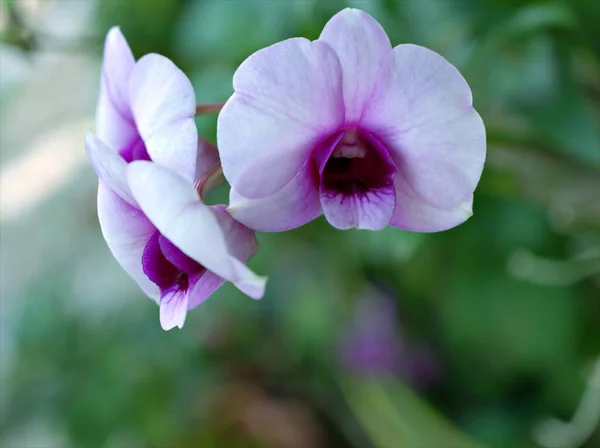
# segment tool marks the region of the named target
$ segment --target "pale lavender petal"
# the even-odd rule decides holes
[[[150,54],[141,58],[137,63],[131,75],[129,86],[131,106],[140,135],[145,143],[147,151],[152,161],[165,166],[183,176],[186,180],[193,181],[196,169],[196,158],[198,146],[198,135],[194,119],[196,106],[193,88],[190,81],[180,69],[166,57],[156,54]]]
[[[206,268],[234,284],[243,292],[250,291],[252,298],[257,290],[264,289],[265,279],[256,275],[242,263],[230,254],[225,236],[216,217],[209,207],[201,202],[193,185],[171,171],[152,162],[132,162],[128,167],[127,174],[130,189],[144,212],[161,233],[183,252]]]
[[[217,219],[223,233],[229,249],[229,253],[244,263],[253,256],[258,250],[258,242],[254,233],[251,229],[234,219],[227,210],[227,206],[223,204],[220,204],[209,207]]]
[[[284,186],[300,171],[318,140],[329,135],[342,125],[344,117],[340,67],[336,55],[329,46],[321,42],[314,42],[295,37],[258,51],[243,62],[236,72],[233,81],[235,92],[225,105],[219,114],[217,130],[218,146],[225,177],[242,196],[249,198],[261,198],[274,193]],[[253,182],[257,177],[261,178],[261,183]]]
[[[111,149],[100,140],[92,133],[87,132],[85,139],[86,152],[91,165],[98,177],[108,185],[118,196],[131,205],[135,207],[137,203],[131,194],[127,182],[125,171],[128,163],[116,152]]]
[[[243,293],[256,300],[261,299],[264,295],[267,278],[258,276],[243,263],[235,257],[231,257],[231,265],[233,268],[233,272],[230,278],[237,278],[237,280],[232,283]]]
[[[362,116],[361,125],[377,136],[392,153],[392,157],[416,196],[437,208],[452,211],[463,202],[465,197],[474,191],[482,172],[486,149],[485,130],[482,120],[472,106],[471,92],[465,80],[455,67],[437,53],[422,47],[407,44],[396,47],[383,65],[375,90]]]
[[[375,19],[365,12],[357,9],[346,8],[334,16],[328,21],[320,35],[319,40],[328,44],[337,54],[342,70],[344,103],[346,123],[356,123],[360,117],[365,104],[375,85],[381,64],[384,59],[392,50],[390,40],[381,26]]]
[[[345,195],[341,193],[333,191],[322,190],[320,199],[326,219],[333,226],[341,230],[353,228],[372,230],[380,230],[384,228],[389,224],[395,208],[396,198],[393,186],[376,189],[371,189],[363,193],[350,195]]]
[[[188,308],[188,291],[179,289],[178,287],[174,287],[166,292],[164,292],[160,300],[160,323],[163,330],[169,330],[175,327],[183,328]]]
[[[396,208],[391,219],[390,225],[406,230],[418,232],[436,232],[446,230],[456,226],[464,222],[473,214],[472,209],[473,195],[469,194],[461,203],[452,210],[443,210],[436,208],[419,198],[415,194],[401,176],[396,176],[394,181],[396,193]]]
[[[244,293],[255,299],[261,298],[264,294],[265,282],[255,282],[252,278],[254,274],[250,271],[244,263],[255,254],[258,249],[258,242],[254,232],[249,228],[234,219],[227,210],[225,205],[221,204],[209,207],[216,217],[223,233],[228,246],[229,252],[233,257],[234,268],[238,273],[239,277],[243,279],[250,279],[250,281],[242,280],[235,284]]]
[[[318,181],[315,180],[311,163],[307,162],[290,182],[274,194],[264,198],[254,199],[245,198],[232,187],[230,194],[230,202],[228,210],[238,221],[255,230],[267,232],[275,232],[293,229],[308,223],[322,214],[322,210],[318,193]]]
[[[157,301],[160,294],[158,286],[153,283],[143,271],[142,262],[142,256],[146,245],[151,236],[155,233],[156,229],[141,211],[131,206],[120,198],[116,193],[102,181],[100,181],[98,191],[98,215],[102,233],[110,250],[117,261],[130,276],[135,280],[146,295]]]
[[[190,280],[190,288],[188,291],[188,311],[196,307],[202,303],[216,291],[226,281],[214,273],[206,270],[201,276],[192,277]]]
[[[112,149],[116,151],[122,148],[136,137],[136,129],[129,103],[129,94],[128,87],[129,79],[135,63],[133,55],[123,35],[118,27],[113,27],[107,34],[105,41],[100,90],[96,114],[96,131],[100,139],[105,142]]]
[[[198,140],[197,161],[196,159],[195,181],[200,179],[218,163],[220,162],[218,149],[215,145],[200,136]]]

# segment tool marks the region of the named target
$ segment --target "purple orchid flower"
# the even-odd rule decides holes
[[[415,387],[425,387],[436,381],[440,375],[438,363],[431,350],[414,345],[403,333],[401,325],[398,321],[396,304],[394,300],[387,296],[374,291],[363,295],[357,300],[353,316],[342,335],[338,345],[340,364],[348,371],[365,376],[395,375],[400,377]]]
[[[194,121],[196,106],[192,85],[185,75],[167,58],[154,54],[146,55],[136,63],[128,45],[118,28],[112,28],[106,38],[96,125],[97,137],[90,133],[86,136],[86,150],[90,161],[99,178],[98,215],[103,235],[115,258],[146,294],[160,303],[160,323],[165,330],[183,326],[187,311],[200,304],[227,280],[232,282],[243,292],[254,298],[259,298],[264,294],[265,279],[257,276],[243,264],[257,251],[258,244],[253,232],[233,219],[222,205],[208,207],[201,202],[194,182],[205,177],[218,160],[216,149],[199,138]]]
[[[329,21],[316,42],[301,38],[288,39],[253,53],[236,71],[233,82],[235,92],[223,108],[218,118],[218,143],[224,175],[232,186],[229,209],[235,218],[252,228],[263,231],[282,231],[300,226],[323,214],[332,226],[342,229],[355,228],[377,230],[389,225],[413,231],[429,232],[445,230],[463,222],[472,215],[473,194],[483,169],[486,145],[484,124],[473,107],[470,87],[455,67],[435,52],[419,46],[406,44],[392,48],[388,37],[378,22],[365,12],[346,8]]]

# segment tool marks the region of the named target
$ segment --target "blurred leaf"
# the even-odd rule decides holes
[[[434,447],[445,448],[483,448],[483,446],[459,430],[438,414],[415,394],[405,385],[399,381],[389,380],[381,383],[373,380],[359,380],[352,378],[343,378],[341,382],[341,387],[348,404],[357,418],[361,422],[376,448],[430,448]]]
[[[236,65],[256,50],[274,43],[286,37],[293,22],[292,11],[289,2],[266,2],[246,0],[207,0],[188,3],[185,11],[181,17],[181,22],[176,33],[176,50],[189,59],[200,59],[205,63],[212,64],[218,61],[233,61]]]
[[[122,1],[118,0],[103,0],[97,2],[97,21],[100,25],[103,36],[111,26],[120,26],[136,57],[140,57],[144,54],[153,52],[171,56],[171,36],[175,28],[175,20],[179,13],[182,0],[157,1],[135,0]]]

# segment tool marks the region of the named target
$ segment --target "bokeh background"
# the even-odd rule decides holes
[[[1,406],[0,445],[9,448],[327,448],[540,448],[600,447],[600,289],[600,3],[590,0],[371,0],[367,1],[317,0],[245,1],[221,0],[1,0],[0,11],[1,287]],[[458,67],[472,87],[475,106],[487,124],[488,161],[476,195],[473,218],[458,228],[438,234],[416,234],[390,228],[380,232],[336,231],[322,219],[286,234],[260,234],[261,249],[249,265],[270,278],[264,300],[254,303],[228,284],[189,316],[183,330],[161,331],[156,304],[145,298],[112,258],[101,237],[95,210],[96,177],[85,159],[83,137],[93,124],[103,38],[110,25],[120,25],[136,56],[155,51],[172,58],[193,81],[199,103],[227,100],[234,70],[253,51],[291,36],[317,37],[326,20],[345,6],[359,7],[377,17],[395,44],[410,42],[433,48]],[[202,136],[215,141],[215,116],[197,119]],[[224,186],[210,200],[227,200]]]

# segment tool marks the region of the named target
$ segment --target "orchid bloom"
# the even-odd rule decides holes
[[[396,302],[390,297],[374,289],[358,297],[353,314],[342,334],[338,346],[341,364],[346,369],[354,373],[368,375],[394,374],[400,376],[414,386],[425,386],[435,381],[439,374],[439,366],[432,352],[416,345],[405,336],[401,323],[398,319]]]
[[[207,207],[201,201],[194,182],[203,179],[218,159],[216,149],[199,138],[194,121],[196,106],[192,85],[185,75],[168,59],[156,54],[146,55],[136,63],[128,45],[118,28],[112,28],[106,38],[96,125],[97,137],[90,132],[86,137],[86,150],[92,166],[99,177],[98,214],[103,235],[114,257],[147,295],[159,302],[161,326],[167,330],[175,326],[182,327],[188,310],[200,304],[226,280],[233,282],[240,290],[254,298],[260,298],[264,292],[265,279],[257,276],[242,263],[256,252],[258,245],[253,232],[233,219],[222,205]]]
[[[245,60],[237,70],[233,80],[234,93],[223,107],[218,119],[218,144],[224,175],[232,186],[229,209],[235,218],[255,230],[280,231],[298,227],[324,214],[329,223],[339,229],[355,228],[377,230],[389,225],[412,231],[430,232],[444,230],[460,224],[472,215],[473,194],[483,169],[486,148],[484,123],[473,107],[470,87],[455,67],[437,53],[417,45],[405,44],[392,48],[388,37],[379,23],[364,11],[346,8],[328,22],[316,41],[294,37],[258,51]]]

